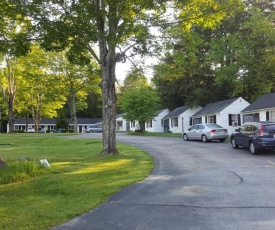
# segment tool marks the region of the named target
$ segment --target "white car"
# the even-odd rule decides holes
[[[28,128],[27,131],[27,133],[35,133],[35,129],[33,128]]]

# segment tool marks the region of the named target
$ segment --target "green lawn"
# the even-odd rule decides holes
[[[151,157],[144,152],[136,148],[118,143],[119,156],[102,157],[100,153],[102,149],[102,144],[101,140],[91,139],[65,138],[58,134],[0,134],[0,154],[8,164],[8,168],[0,170],[0,229],[12,230],[28,229],[48,229],[61,223],[65,222],[94,208],[108,199],[111,195],[129,185],[146,178],[150,173],[153,168],[153,162]],[[18,163],[18,158],[31,158],[35,163],[42,159],[47,159],[52,168],[37,169],[37,175],[29,177],[27,176],[20,181],[6,184],[1,183],[1,176],[8,172],[6,170],[14,169],[10,166]]]

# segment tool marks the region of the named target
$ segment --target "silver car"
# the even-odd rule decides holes
[[[87,133],[102,132],[102,127],[99,125],[91,125],[87,126],[87,127],[85,131]]]
[[[214,123],[205,123],[203,124],[198,124],[194,125],[188,129],[189,130],[183,133],[183,138],[185,141],[193,139],[194,140],[200,140],[204,142],[206,142],[212,140],[218,140],[223,143],[228,136],[228,130]]]

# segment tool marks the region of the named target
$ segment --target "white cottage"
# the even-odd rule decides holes
[[[156,115],[152,120],[147,120],[149,121],[145,122],[145,131],[150,132],[163,132],[164,130],[163,125],[164,127],[163,119],[169,112],[169,110],[167,109],[163,109],[155,111]],[[140,129],[140,127],[138,121],[133,121],[129,122],[129,127],[130,131],[135,131]]]
[[[234,98],[217,102],[211,103],[207,105],[192,116],[192,124],[205,123],[215,123],[220,125],[224,128],[228,129],[229,134],[231,133],[239,126],[243,123],[243,120],[241,116],[241,111],[247,107],[248,105],[249,107],[249,102],[248,102],[241,97],[236,97],[238,98]]]
[[[145,131],[150,132],[164,132],[164,126],[163,119],[169,112],[169,110],[167,109],[162,109],[157,111],[156,112],[157,116],[156,116],[151,120],[147,121],[145,124]]]
[[[275,93],[270,93],[262,96],[250,105],[240,112],[242,113],[244,122],[248,122],[255,121],[255,122],[260,121],[275,121]]]
[[[116,117],[116,130],[119,131],[129,131],[130,129],[131,122],[126,120],[126,119],[123,118],[123,115],[127,114],[125,113],[120,113],[122,114],[117,114]]]
[[[183,106],[175,109],[164,117],[164,132],[170,131],[173,133],[182,133],[187,129],[190,127],[190,117],[195,113],[197,112],[202,108],[200,107],[191,108],[187,106]]]

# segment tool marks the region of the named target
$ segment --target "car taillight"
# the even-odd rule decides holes
[[[226,129],[222,130],[225,132],[228,132],[228,130]]]
[[[211,130],[210,133],[215,133],[217,131],[215,130]]]
[[[256,134],[259,136],[264,136],[264,126],[261,124],[259,132]]]

